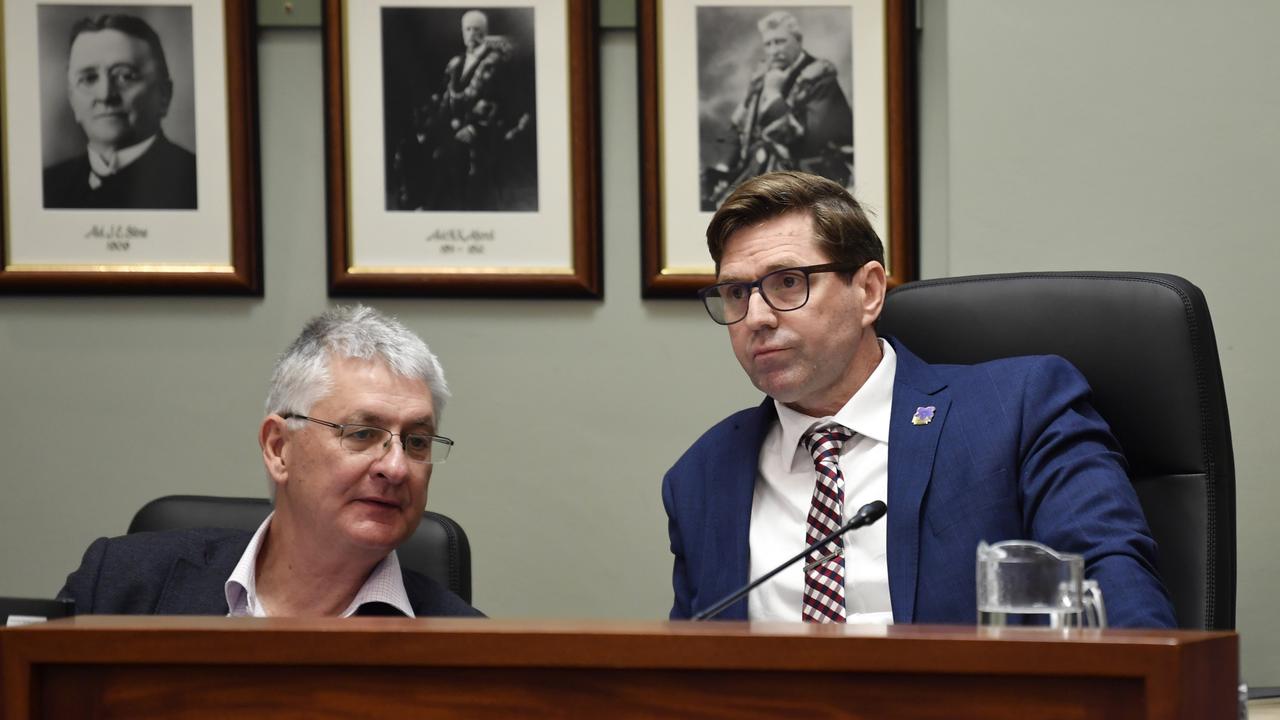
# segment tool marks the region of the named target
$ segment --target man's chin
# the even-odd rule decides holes
[[[112,133],[110,132],[97,132],[89,136],[90,145],[95,147],[117,149],[128,147],[136,142],[131,133],[121,132]]]
[[[791,378],[774,375],[764,375],[751,378],[752,382],[758,390],[779,402],[787,403],[792,402],[799,396],[794,383]]]
[[[412,534],[412,529],[406,530],[402,524],[396,525],[365,521],[347,528],[345,533],[352,544],[371,550],[382,552],[389,552],[394,550]]]

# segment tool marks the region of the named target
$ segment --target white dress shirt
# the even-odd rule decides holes
[[[88,181],[90,186],[95,189],[102,185],[102,178],[110,176],[122,170],[131,164],[144,154],[155,142],[157,135],[153,135],[145,140],[128,147],[120,149],[109,155],[100,154],[92,148],[87,148],[87,154],[91,170]]]
[[[229,617],[268,617],[267,613],[256,592],[256,560],[261,544],[274,512],[258,528],[224,586]],[[340,617],[350,617],[364,604],[374,602],[384,603],[395,608],[408,617],[415,617],[404,586],[402,573],[396,552],[392,551],[376,566]]]
[[[774,401],[779,418],[767,433],[760,451],[750,522],[750,578],[763,575],[806,547],[806,526],[817,475],[811,453],[801,444],[806,431],[832,421],[852,430],[854,435],[842,445],[839,462],[844,481],[843,520],[847,520],[866,503],[887,499],[889,426],[897,358],[890,344],[880,341],[884,357],[865,383],[833,417],[812,418]],[[881,521],[844,535],[846,622],[892,624],[886,553],[887,522]],[[803,561],[799,561],[753,591],[747,606],[750,620],[801,620],[804,585]]]

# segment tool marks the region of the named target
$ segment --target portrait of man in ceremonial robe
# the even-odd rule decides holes
[[[388,211],[534,212],[538,210],[538,173],[534,11],[532,7],[382,8],[386,205]]]
[[[697,74],[701,211],[712,213],[739,184],[756,175],[779,170],[798,170],[824,176],[852,189],[853,176],[852,37],[851,10],[847,7],[702,6],[697,9]]]

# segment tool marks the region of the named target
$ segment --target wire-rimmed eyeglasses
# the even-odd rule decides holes
[[[809,298],[810,285],[809,276],[816,273],[857,271],[860,266],[850,263],[829,263],[816,265],[781,269],[765,274],[755,281],[729,282],[715,284],[697,291],[708,313],[715,322],[724,325],[731,325],[744,319],[748,312],[750,298],[754,289],[759,289],[762,299],[774,310],[782,312],[797,310],[805,305]]]
[[[382,428],[360,424],[339,424],[299,414],[291,413],[281,416],[285,419],[300,419],[338,430],[341,445],[350,452],[360,454],[370,454],[379,451],[385,452],[393,437],[399,437],[406,456],[411,462],[430,464],[444,464],[455,441],[445,437],[424,433],[395,433]]]

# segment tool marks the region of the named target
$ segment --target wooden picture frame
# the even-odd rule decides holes
[[[693,297],[696,289],[715,283],[714,266],[706,250],[705,231],[715,208],[735,183],[754,174],[750,158],[766,158],[759,150],[762,137],[780,150],[767,157],[787,158],[781,169],[803,169],[843,181],[866,209],[885,246],[890,287],[916,278],[917,221],[914,3],[909,0],[742,0],[731,5],[713,0],[637,0],[640,61],[642,169],[642,292],[645,297]],[[793,17],[800,30],[805,53],[790,66],[783,95],[803,86],[794,78],[807,69],[813,86],[834,80],[846,102],[844,116],[852,118],[852,126],[837,122],[830,141],[810,159],[791,141],[768,135],[767,118],[751,136],[753,84],[758,91],[766,68],[761,26],[788,27],[785,21],[764,17],[779,10]]]
[[[0,114],[3,220],[0,224],[0,293],[262,295],[262,262],[257,137],[256,46],[251,5],[233,0],[193,0],[183,6],[144,0],[125,3],[42,4],[36,0],[2,0],[0,62],[4,75]]]
[[[464,6],[450,0],[390,0],[377,4],[326,0],[324,9],[329,275],[330,294],[477,297],[602,297],[595,0],[511,0]],[[484,26],[478,38],[464,34]]]

